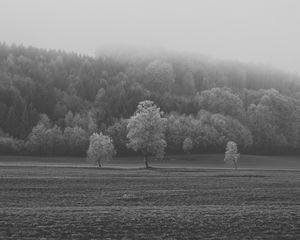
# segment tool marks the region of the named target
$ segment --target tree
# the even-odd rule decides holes
[[[97,133],[93,133],[90,138],[90,144],[87,153],[87,157],[88,161],[90,161],[94,163],[97,163],[100,168],[101,168],[101,161],[109,160],[116,154],[112,140],[109,136],[103,135],[102,133],[98,134]]]
[[[167,119],[161,117],[162,112],[160,110],[152,101],[146,101],[140,102],[134,115],[130,118],[127,126],[128,132],[127,137],[129,140],[128,147],[133,149],[135,151],[139,151],[144,155],[145,168],[149,168],[148,161],[148,156],[154,156],[158,158],[163,158],[164,154],[164,150],[167,144],[165,140],[165,133],[166,123]]]
[[[43,143],[46,147],[46,151],[47,155],[53,155],[55,156],[60,155],[65,155],[67,151],[66,150],[66,145],[65,140],[63,136],[62,130],[56,125],[54,125],[54,126],[46,130],[44,140],[45,138],[45,142]]]
[[[231,141],[230,140],[227,144],[226,149],[224,161],[229,164],[234,166],[235,170],[237,170],[237,163],[240,156],[239,152],[238,154],[237,144],[235,142]]]
[[[244,114],[243,104],[242,100],[236,95],[232,93],[230,89],[226,88],[215,88],[208,90],[201,92],[201,93],[198,100],[199,100],[199,104],[201,108],[213,113],[220,113],[224,115],[228,115],[232,117],[236,118],[240,120],[243,119],[243,112]]]
[[[183,115],[177,115],[173,114],[169,116],[168,115],[166,130],[166,135],[165,133],[167,144],[168,142],[168,146],[167,150],[173,153],[177,153],[182,150],[182,144],[186,137],[190,136],[191,134],[191,125],[189,120],[187,116]]]
[[[252,104],[248,107],[247,114],[248,125],[253,135],[253,142],[254,148],[256,152],[264,153],[271,152],[273,153],[283,151],[281,150],[286,149],[288,144],[285,136],[280,132],[276,123],[276,119],[273,115],[272,110],[267,106],[260,104],[256,105]]]
[[[128,119],[121,119],[121,120],[113,124],[112,126],[108,127],[105,133],[113,139],[113,142],[118,154],[123,155],[127,154],[131,152],[132,151],[127,148],[128,139],[127,138],[127,131]]]
[[[151,62],[148,65],[145,70],[146,78],[147,82],[146,83],[146,87],[153,92],[163,94],[161,93],[167,92],[171,90],[172,84],[174,84],[175,80],[175,76],[172,65],[168,64],[170,63],[163,62],[159,60],[155,60]]]
[[[9,136],[1,136],[0,134],[0,153],[3,155],[10,154],[15,155],[24,154],[25,150],[25,144],[23,140],[19,140],[11,137]]]
[[[189,138],[187,138],[183,141],[182,148],[184,152],[189,154],[190,152],[193,148],[193,143],[192,139],[188,137]]]
[[[32,154],[43,155],[47,151],[46,146],[47,148],[46,139],[46,134],[48,127],[43,124],[43,122],[39,122],[35,127],[33,127],[32,131],[30,134],[26,143],[26,149]]]
[[[38,124],[34,126],[30,134],[26,143],[26,148],[30,154],[34,154],[46,156],[62,155],[66,155],[66,146],[64,137],[60,128],[56,125],[52,126],[47,116],[48,115],[41,115],[41,118]]]
[[[219,135],[223,137],[223,141],[217,141],[221,144],[218,145],[223,149],[223,146],[230,140],[231,140],[237,143],[242,150],[246,150],[250,149],[253,143],[252,135],[250,131],[242,124],[236,119],[233,118],[229,116],[224,116],[221,114],[212,114],[210,118],[211,125],[218,131]],[[220,136],[219,140],[221,140]]]
[[[89,145],[89,134],[83,129],[80,127],[76,126],[74,127],[66,127],[64,131],[64,137],[68,146],[69,151],[69,155],[74,156],[84,156]]]
[[[180,87],[180,92],[181,92],[185,95],[189,96],[194,94],[195,92],[195,82],[193,74],[194,73],[190,72],[191,71],[185,73],[182,79],[182,83]]]

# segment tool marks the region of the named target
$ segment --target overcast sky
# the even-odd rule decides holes
[[[104,45],[123,44],[166,47],[171,49],[197,52],[214,57],[251,62],[262,63],[294,72],[300,73],[300,0],[295,0],[0,0],[0,42],[22,44],[26,46],[30,45],[38,47],[60,49],[94,55],[97,48]]]

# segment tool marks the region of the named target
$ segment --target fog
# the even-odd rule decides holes
[[[296,0],[196,0],[96,0],[0,0],[0,42],[13,43],[52,49],[59,49],[92,55],[95,55],[96,49],[109,45],[121,45],[160,47],[182,51],[196,52],[218,58],[237,60],[248,62],[262,63],[290,71],[300,73],[300,1]]]

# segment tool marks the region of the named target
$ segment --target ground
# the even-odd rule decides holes
[[[191,156],[185,161],[180,158],[170,158],[168,163],[152,162],[153,169],[147,170],[132,167],[139,167],[135,159],[119,159],[109,164],[107,169],[99,169],[87,165],[79,159],[71,159],[60,158],[56,159],[12,157],[0,157],[0,239],[150,239],[300,239],[300,183],[299,158],[290,158],[256,157],[248,156],[245,160],[243,169],[236,171],[229,169],[222,169],[224,162],[216,167],[217,160],[222,156],[212,155],[210,156]],[[255,161],[251,165],[245,161]],[[265,168],[271,162],[270,169]],[[256,169],[249,168],[255,165]]]

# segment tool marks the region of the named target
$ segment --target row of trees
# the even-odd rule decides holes
[[[150,101],[144,101],[139,104],[136,112],[129,120],[127,126],[128,133],[127,137],[129,141],[127,147],[132,149],[137,152],[141,152],[144,157],[145,168],[149,168],[149,157],[153,156],[158,159],[162,159],[164,156],[167,143],[165,139],[165,135],[167,124],[167,119],[162,117],[162,113],[159,108]],[[97,163],[100,168],[101,164],[104,160],[109,160],[116,154],[112,139],[108,136],[101,134],[94,133],[90,138],[89,148],[87,154],[87,159],[92,162]],[[236,170],[239,156],[236,143],[232,141],[227,142],[224,162],[233,165]],[[190,138],[186,138],[183,142],[183,150],[188,153],[193,147],[193,143]]]
[[[175,153],[184,151],[195,152],[222,152],[226,141],[233,139],[244,152],[271,154],[278,153],[298,153],[300,148],[300,81],[298,76],[265,67],[231,62],[224,62],[202,57],[167,52],[150,54],[136,53],[100,56],[96,58],[69,53],[0,44],[0,154],[68,155],[85,155],[89,137],[96,129],[111,137],[119,155],[134,153],[125,146],[128,142],[126,137],[128,120],[134,113],[138,103],[146,99],[154,101],[162,110],[167,121],[166,133],[167,153]],[[39,124],[44,117],[48,118],[48,124]],[[51,139],[47,141],[42,138],[45,134]],[[83,138],[77,141],[77,135]],[[35,137],[35,144],[31,143]],[[70,142],[68,138],[75,139]]]
[[[164,157],[165,151],[167,144],[165,140],[165,135],[167,119],[162,117],[162,113],[158,107],[151,101],[144,101],[140,102],[134,115],[130,118],[126,127],[128,131],[127,137],[129,141],[127,147],[132,149],[137,152],[141,152],[144,157],[145,168],[149,168],[148,160],[150,156],[154,156],[160,159]],[[93,161],[98,163],[99,167],[101,167],[101,161],[111,159],[115,152],[113,142],[110,137],[102,134],[94,134],[90,138],[90,143],[87,155],[89,160]]]
[[[240,149],[244,152],[271,153],[286,153],[295,152],[299,149],[300,117],[299,110],[293,100],[285,97],[275,90],[265,90],[256,103],[251,103],[245,112],[240,98],[230,93],[228,89],[214,89],[203,92],[198,99],[203,102],[203,95],[206,102],[202,107],[217,113],[213,113],[203,109],[194,115],[179,114],[175,112],[163,115],[166,119],[166,129],[167,153],[181,153],[186,151],[195,153],[216,152],[222,152],[227,141],[232,140],[238,143]],[[72,156],[84,156],[88,145],[89,136],[97,130],[101,131],[112,138],[119,155],[133,154],[126,146],[128,142],[127,135],[127,129],[128,119],[121,119],[107,128],[97,124],[93,112],[88,112],[73,114],[70,110],[61,121],[54,123],[45,114],[41,114],[39,120],[26,139],[16,139],[0,131],[0,150],[2,154],[27,154],[53,156],[57,155]],[[238,100],[230,102],[222,96],[226,93],[235,96]],[[221,93],[221,97],[215,96],[216,92]]]
[[[164,142],[157,142],[158,145],[167,146],[166,153],[181,153],[185,152],[192,153],[215,152],[222,152],[227,141],[233,140],[239,143],[240,148],[244,151],[248,151],[251,147],[253,142],[251,132],[237,120],[221,114],[212,114],[202,109],[196,116],[191,116],[174,114],[168,115],[164,114],[164,122],[163,126]],[[64,128],[60,128],[58,125],[51,123],[49,119],[46,115],[42,115],[37,125],[33,127],[32,131],[26,140],[20,140],[7,136],[2,136],[0,144],[0,151],[5,154],[24,154],[48,156],[84,156],[87,149],[90,135],[95,132],[102,131],[96,125],[92,117],[81,116],[68,113],[64,120]],[[133,154],[133,151],[128,149],[129,139],[131,135],[147,125],[147,129],[152,128],[157,125],[156,120],[149,119],[146,125],[144,119],[140,119],[142,116],[149,117],[145,114],[140,114],[136,121],[125,119],[118,121],[103,132],[112,139],[119,156]],[[147,111],[153,110],[153,117],[159,118],[159,110],[154,111],[156,107],[152,105],[152,101],[147,101],[138,106],[138,112],[147,109]],[[128,126],[137,131],[128,132]],[[133,146],[132,150],[137,150]],[[156,137],[161,139],[161,136]]]
[[[21,140],[17,139],[7,136],[0,137],[0,152],[3,154],[32,155],[47,156],[84,156],[89,143],[90,132],[78,125],[71,126],[67,126],[63,129],[57,126],[52,124],[49,119],[46,115],[41,115],[41,118],[37,125],[33,127],[32,131],[26,140]]]

